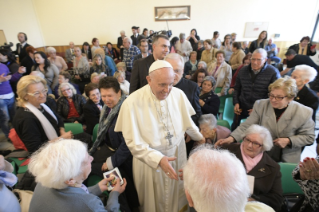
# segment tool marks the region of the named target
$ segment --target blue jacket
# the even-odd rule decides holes
[[[115,64],[113,59],[110,57],[106,55],[105,58],[105,63],[109,68],[111,71],[111,75],[112,77],[117,70],[116,65],[117,64]]]
[[[251,73],[251,65],[245,66],[239,72],[236,79],[236,83],[234,87],[233,100],[233,104],[239,103],[240,107],[244,110],[252,109],[254,104],[256,100],[264,99],[268,99],[268,86],[272,83],[279,78],[278,74],[280,75],[278,70],[273,66],[266,63],[257,75],[254,81],[252,80]]]

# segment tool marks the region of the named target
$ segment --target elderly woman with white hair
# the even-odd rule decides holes
[[[97,195],[99,195],[108,190],[107,183],[115,179],[113,177],[101,180],[97,185],[87,188],[82,182],[87,179],[91,171],[91,163],[93,159],[87,152],[87,146],[83,143],[77,140],[66,139],[48,143],[32,155],[29,167],[30,172],[35,176],[37,184],[30,205],[29,211],[32,212],[44,211],[53,212],[57,211],[61,212],[76,211],[89,212],[106,211],[119,211],[118,196],[125,190],[126,184],[125,177],[123,180],[123,186],[120,185],[120,180],[116,178],[116,183],[109,196],[106,207],[105,207]]]
[[[75,89],[73,85],[69,83],[62,83],[59,87],[58,91],[60,96],[58,100],[57,101],[57,113],[63,118],[64,122],[71,123],[84,123],[84,115],[83,108],[86,102],[86,99],[81,94],[77,94]]]
[[[197,68],[198,69],[203,69],[207,71],[207,65],[205,61],[200,61],[199,63],[198,61]]]
[[[295,101],[300,103],[313,109],[313,113],[312,118],[315,122],[316,118],[316,114],[318,107],[319,100],[317,95],[316,92],[311,89],[307,86],[308,83],[313,81],[316,77],[317,76],[317,72],[314,68],[307,65],[297,65],[299,66],[295,66],[295,68],[291,75],[291,78],[295,79],[297,85],[298,91],[297,95],[294,99]]]
[[[231,131],[227,128],[226,127],[217,125],[217,121],[216,117],[212,114],[206,114],[201,116],[198,122],[199,122],[199,126],[201,131],[201,133],[205,138],[207,143],[213,144],[220,139],[222,139],[226,138],[230,135]]]
[[[201,86],[201,91],[199,97],[199,103],[201,107],[202,113],[203,114],[212,114],[216,116],[216,118],[219,110],[220,102],[220,101],[219,97],[214,93],[213,89],[216,84],[216,81],[214,77],[210,76],[206,76],[203,80]]]
[[[125,95],[129,95],[129,93],[130,83],[126,80],[125,79],[125,72],[120,71],[116,71],[113,77],[116,78],[120,85],[121,90],[122,90]]]
[[[238,143],[224,144],[221,148],[227,149],[237,157],[243,164],[246,170],[247,175],[254,177],[254,188],[253,193],[247,201],[258,201],[264,203],[272,208],[276,211],[280,210],[283,198],[282,199],[282,194],[281,177],[280,166],[264,151],[269,151],[273,146],[272,137],[270,133],[267,128],[254,124],[245,130],[243,134],[243,143]]]
[[[48,61],[49,59],[50,63],[55,65],[59,70],[59,72],[64,71],[68,69],[68,67],[65,61],[62,57],[56,55],[56,49],[53,47],[48,47],[47,50],[48,55],[49,53]]]
[[[301,148],[314,142],[315,136],[314,128],[315,126],[312,116],[313,112],[311,108],[305,106],[293,100],[297,93],[297,86],[295,80],[290,78],[280,78],[270,85],[268,89],[269,90],[268,99],[257,100],[254,105],[251,114],[244,123],[240,124],[241,125],[235,129],[227,139],[221,139],[214,145],[220,145],[226,143],[238,142],[242,139],[241,135],[245,132],[248,127],[254,124],[259,124],[269,130],[271,134],[274,146],[268,153],[274,160],[278,162],[281,161],[291,163],[298,163],[300,160]]]

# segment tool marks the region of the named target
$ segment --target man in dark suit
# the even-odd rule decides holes
[[[138,46],[141,52],[140,54],[134,57],[134,61],[138,60],[139,59],[147,57],[149,55],[148,48],[148,43],[147,39],[143,39],[141,40],[140,41],[140,42]]]
[[[319,100],[317,95],[316,92],[306,86],[308,83],[314,80],[317,74],[317,71],[313,68],[309,66],[305,65],[300,65],[296,66],[294,71],[292,72],[291,77],[296,80],[298,91],[297,96],[293,99],[296,101],[300,103],[313,109],[313,114],[312,118],[316,123],[316,113],[318,108]]]
[[[138,28],[135,26],[134,27],[133,25],[132,30],[133,35],[131,37],[132,41],[132,45],[133,45],[137,46],[138,42],[138,37],[139,35],[137,31]]]
[[[14,54],[19,56],[19,62],[21,62],[25,56],[27,56],[26,48],[29,46],[30,46],[27,42],[27,35],[25,33],[21,32],[18,35],[18,39],[20,43],[17,43],[16,46],[16,51],[13,52]]]
[[[120,35],[122,36],[118,37],[117,46],[120,50],[120,56],[121,58],[119,59],[123,59],[123,52],[124,48],[123,44],[123,40],[126,36],[125,35],[125,31],[122,30],[120,33]]]
[[[146,77],[149,73],[149,68],[154,61],[159,60],[163,60],[165,56],[169,53],[169,48],[170,44],[169,39],[167,36],[163,35],[157,35],[159,36],[154,36],[153,41],[153,53],[146,57],[141,59],[139,59],[134,62],[132,72],[130,84],[130,93],[132,93],[142,87],[148,84]]]
[[[68,63],[72,63],[73,65],[73,60],[75,56],[74,55],[74,43],[72,42],[70,42],[69,45],[70,48],[66,50],[65,55],[67,62]]]

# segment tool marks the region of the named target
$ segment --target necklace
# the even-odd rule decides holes
[[[158,110],[156,102],[153,96],[153,101],[155,105],[156,110],[159,117],[160,121],[164,126],[164,127],[167,132],[167,136],[166,134],[165,139],[167,139],[169,143],[169,145],[172,145],[172,141],[173,135],[171,134],[170,133],[168,126],[168,121],[169,117],[167,117],[166,123],[165,125],[165,121],[164,119],[166,118],[163,118],[163,113],[159,111],[159,108]],[[167,113],[169,116],[168,106],[167,102],[165,99],[166,105]]]

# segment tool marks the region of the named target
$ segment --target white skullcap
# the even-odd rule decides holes
[[[154,62],[153,62],[149,69],[149,73],[150,73],[158,69],[165,68],[170,68],[174,69],[173,68],[169,62],[162,60],[158,60]]]

